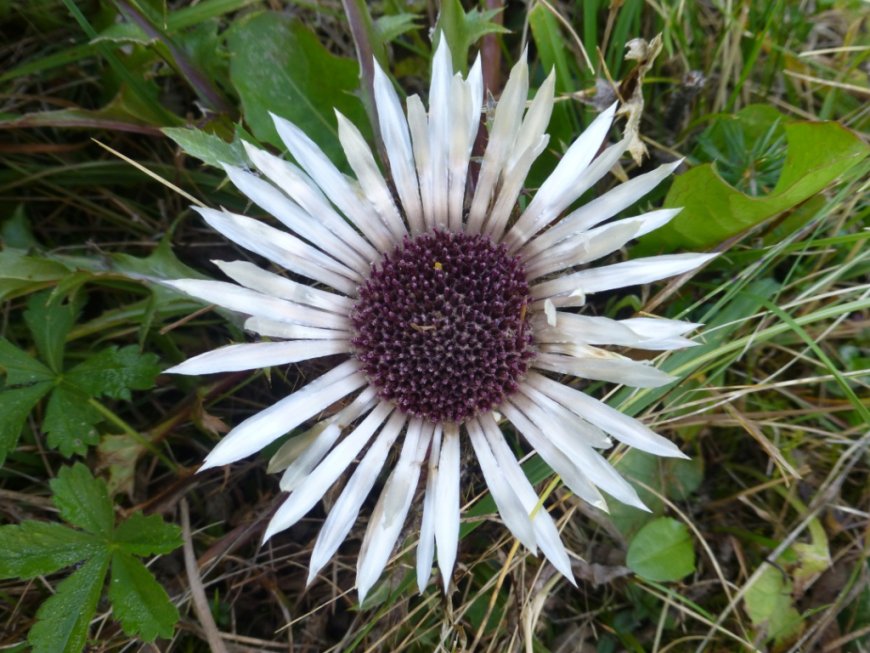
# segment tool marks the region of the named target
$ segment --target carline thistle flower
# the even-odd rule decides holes
[[[417,94],[408,97],[405,112],[390,80],[375,62],[374,96],[395,197],[358,128],[337,113],[339,139],[356,180],[347,178],[298,127],[275,115],[274,123],[296,164],[249,145],[245,149],[257,173],[226,165],[229,178],[249,199],[284,225],[286,231],[245,216],[206,208],[195,209],[218,232],[291,273],[293,280],[243,261],[215,262],[233,282],[191,280],[166,282],[186,294],[246,315],[245,329],[274,340],[231,345],[195,357],[167,371],[193,375],[269,367],[342,354],[344,362],[234,428],[208,455],[201,469],[225,465],[253,454],[341,401],[342,407],[281,446],[269,468],[283,471],[280,487],[289,494],[268,525],[265,540],[299,521],[359,458],[319,533],[311,558],[309,583],[325,565],[346,537],[387,461],[395,459],[367,526],[358,560],[357,585],[361,600],[380,576],[399,538],[418,485],[424,485],[416,568],[420,591],[428,584],[436,553],[446,592],[456,558],[460,517],[460,462],[462,449],[471,447],[506,527],[532,552],[540,551],[572,583],[571,565],[552,517],[537,507],[539,499],[502,434],[499,422],[506,419],[578,497],[606,510],[601,490],[627,504],[643,507],[636,493],[599,452],[616,440],[658,456],[682,457],[679,448],[640,423],[567,384],[571,376],[647,388],[667,384],[673,378],[651,366],[600,347],[604,345],[664,351],[693,345],[684,335],[699,325],[673,320],[641,317],[619,320],[582,314],[586,295],[654,281],[694,269],[709,260],[710,254],[665,255],[594,267],[587,265],[671,220],[678,210],[665,209],[607,222],[644,196],[676,168],[672,163],[636,177],[563,216],[570,205],[609,172],[626,150],[627,138],[600,151],[613,122],[615,105],[600,114],[570,148],[522,212],[516,205],[530,166],[548,144],[546,129],[554,103],[554,77],[551,73],[528,105],[528,67],[524,56],[513,68],[495,111],[476,185],[469,183],[469,161],[479,127],[484,92],[479,57],[466,78],[453,73],[449,48],[442,37],[433,61],[428,114]]]

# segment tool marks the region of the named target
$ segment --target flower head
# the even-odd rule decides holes
[[[522,212],[516,206],[528,169],[549,143],[545,131],[554,104],[552,73],[527,107],[528,67],[523,59],[513,67],[495,113],[475,184],[468,166],[479,127],[483,90],[479,58],[466,78],[453,72],[448,48],[443,38],[434,58],[428,112],[417,95],[409,96],[405,112],[388,77],[375,65],[374,92],[394,195],[359,130],[338,114],[339,137],[355,179],[349,179],[294,125],[275,115],[275,125],[296,164],[249,145],[246,150],[258,173],[225,166],[231,181],[250,199],[287,229],[225,211],[197,209],[212,228],[291,273],[292,279],[244,262],[215,262],[235,283],[195,280],[168,282],[182,292],[247,315],[245,329],[274,340],[228,346],[193,358],[169,370],[183,375],[246,370],[341,354],[346,359],[315,380],[235,427],[208,455],[202,469],[227,464],[254,453],[343,400],[343,407],[288,441],[273,458],[270,469],[283,471],[281,488],[290,493],[267,527],[266,539],[300,520],[359,458],[323,525],[312,554],[309,581],[328,562],[352,527],[363,503],[389,459],[395,461],[370,519],[358,561],[357,589],[363,597],[381,574],[401,532],[421,478],[425,486],[417,558],[419,589],[427,585],[436,551],[446,590],[455,561],[460,517],[460,461],[463,448],[473,451],[505,525],[531,552],[539,549],[562,574],[572,580],[570,562],[551,516],[536,507],[539,500],[503,436],[498,422],[505,418],[580,497],[606,510],[600,489],[626,504],[643,506],[636,493],[599,452],[616,440],[659,456],[683,456],[677,447],[638,422],[567,384],[569,376],[651,388],[673,379],[648,365],[599,347],[605,345],[667,351],[693,344],[683,336],[698,325],[648,317],[616,320],[582,314],[586,295],[657,280],[694,269],[710,258],[705,253],[661,256],[596,267],[587,265],[672,219],[676,210],[659,210],[616,221],[606,221],[644,196],[675,168],[669,164],[639,176],[563,216],[567,208],[613,167],[628,146],[625,139],[602,150],[616,107],[605,110],[573,144]]]

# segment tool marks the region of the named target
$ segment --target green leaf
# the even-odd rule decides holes
[[[675,178],[665,201],[665,207],[683,207],[682,212],[667,225],[643,237],[633,251],[638,255],[682,249],[703,249],[720,243],[799,205],[819,192],[865,159],[870,148],[849,130],[834,122],[792,122],[784,125],[787,152],[778,181],[770,193],[762,196],[750,196],[732,187],[719,174],[713,164],[700,165]]]
[[[136,635],[149,643],[159,636],[166,638],[172,637],[173,628],[179,617],[176,607],[171,603],[167,594],[151,573],[143,564],[127,553],[118,551],[112,556],[112,575],[109,592],[109,598],[112,604],[115,616],[120,622],[125,633],[131,636]]]
[[[804,626],[800,615],[793,605],[791,584],[781,570],[770,565],[766,565],[757,579],[744,594],[744,603],[747,613],[755,626],[763,630],[766,641],[775,640],[779,644],[785,643],[800,632]]]
[[[140,354],[135,344],[122,348],[110,347],[101,351],[75,367],[64,376],[68,383],[85,392],[92,397],[106,396],[129,401],[131,397],[130,390],[145,390],[153,387],[155,378],[160,372],[157,355],[151,354]]]
[[[626,565],[639,575],[649,580],[662,582],[680,580],[695,570],[695,556],[689,532],[685,525],[671,518],[661,517],[648,522],[629,543]]]
[[[6,375],[6,386],[24,385],[42,381],[54,380],[55,374],[39,361],[14,345],[4,338],[0,338],[0,368]]]
[[[444,0],[441,5],[435,30],[436,40],[433,46],[437,48],[442,32],[446,38],[451,51],[454,69],[461,71],[467,70],[469,48],[486,34],[510,32],[505,28],[492,20],[502,9],[490,9],[482,11],[475,7],[466,12],[459,0]]]
[[[141,556],[168,553],[182,545],[180,529],[176,526],[165,522],[157,515],[144,516],[141,512],[136,512],[116,528],[112,541],[129,553]]]
[[[416,14],[406,13],[399,13],[394,15],[384,15],[374,20],[373,25],[375,31],[379,42],[383,44],[391,42],[403,34],[418,28],[415,22],[418,17]]]
[[[0,526],[0,578],[30,578],[51,573],[96,555],[105,547],[105,543],[88,533],[72,529],[61,524],[48,522],[26,521],[18,525]]]
[[[57,477],[50,482],[54,503],[64,520],[91,533],[107,537],[111,535],[114,524],[113,505],[109,498],[105,482],[93,476],[84,464],[77,462],[74,466],[61,467]]]
[[[47,443],[49,447],[59,450],[63,456],[69,457],[75,453],[84,454],[89,446],[97,445],[100,436],[95,426],[103,419],[103,415],[89,402],[90,398],[84,392],[72,387],[62,385],[55,388],[48,401],[42,427],[47,436]]]
[[[8,247],[0,251],[0,300],[22,291],[26,292],[36,288],[43,287],[46,283],[59,280],[69,273],[69,269],[62,264],[45,258],[30,256],[23,250]]]
[[[246,121],[256,138],[284,149],[269,115],[270,111],[291,121],[320,146],[334,162],[341,159],[333,108],[339,110],[362,130],[368,124],[362,104],[353,94],[358,88],[359,69],[355,61],[333,55],[320,42],[319,38],[298,22],[278,13],[264,12],[240,18],[228,32],[231,80],[241,100]]]
[[[2,238],[4,247],[18,248],[25,250],[31,248],[38,247],[39,243],[33,234],[31,225],[26,214],[24,204],[19,204],[15,209],[11,217],[5,221],[0,228],[0,238]]]
[[[0,391],[0,467],[5,461],[6,457],[16,446],[26,419],[37,402],[51,390],[52,386],[51,382],[44,382],[26,387]]]
[[[236,138],[230,143],[215,135],[198,129],[190,128],[164,128],[163,133],[177,143],[185,153],[198,159],[209,165],[220,168],[223,163],[239,166],[245,166],[249,165],[248,159],[240,139]]]
[[[32,295],[28,300],[27,309],[24,313],[24,319],[30,330],[40,355],[50,369],[59,375],[63,370],[63,354],[67,335],[74,324],[81,308],[81,301],[72,301],[64,302],[54,298],[51,292],[47,291]]]
[[[109,560],[109,554],[105,553],[94,557],[58,585],[55,594],[42,604],[36,614],[37,621],[30,630],[28,639],[33,648],[33,653],[79,653],[86,645],[90,621],[94,615],[104,582]]]

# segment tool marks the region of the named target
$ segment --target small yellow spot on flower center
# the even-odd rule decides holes
[[[443,269],[443,266],[441,262],[437,261],[435,261],[433,267],[433,269],[440,271],[444,270]]]

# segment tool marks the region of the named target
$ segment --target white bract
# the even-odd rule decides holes
[[[382,169],[357,127],[338,114],[338,135],[355,178],[344,175],[298,127],[275,115],[275,125],[295,164],[246,144],[253,171],[224,166],[232,182],[255,204],[275,217],[283,229],[225,211],[197,209],[213,229],[293,275],[292,279],[246,262],[216,262],[235,283],[195,280],[166,282],[181,292],[247,316],[246,329],[277,341],[230,345],[195,357],[167,371],[187,375],[265,368],[333,355],[341,361],[330,371],[233,428],[208,455],[202,469],[228,464],[257,452],[298,427],[308,429],[290,439],[273,458],[270,471],[284,471],[281,487],[290,493],[267,527],[266,539],[298,522],[340,478],[347,479],[314,545],[309,581],[326,565],[353,526],[365,499],[382,475],[385,481],[362,543],[357,578],[360,599],[373,587],[395,548],[420,485],[423,493],[416,569],[421,592],[428,584],[436,554],[446,591],[456,559],[460,519],[460,474],[462,455],[474,454],[505,525],[533,554],[539,551],[573,583],[571,565],[552,517],[541,507],[499,425],[505,419],[579,497],[606,511],[602,491],[627,504],[644,507],[636,493],[599,452],[616,440],[658,456],[683,457],[679,448],[644,425],[567,384],[566,376],[643,387],[664,386],[675,379],[651,366],[600,347],[609,345],[664,352],[693,345],[685,336],[697,324],[646,317],[618,320],[582,314],[587,296],[688,272],[710,260],[711,254],[676,254],[589,267],[589,262],[610,255],[631,240],[669,222],[678,211],[658,210],[602,224],[643,197],[674,169],[673,163],[639,176],[564,215],[588,189],[606,175],[626,149],[626,140],[605,147],[616,106],[604,110],[574,143],[522,212],[516,204],[530,166],[548,144],[546,129],[554,102],[554,77],[550,75],[530,103],[526,55],[513,68],[495,111],[485,152],[473,171],[469,164],[479,128],[484,89],[479,59],[466,77],[453,72],[450,53],[443,37],[434,57],[428,113],[419,97],[408,97],[406,112],[389,78],[375,63],[374,96],[387,160]],[[477,323],[464,323],[465,304],[488,302],[474,294],[478,278],[503,286],[500,269],[466,270],[454,289],[452,259],[423,260],[421,278],[443,280],[455,296],[447,317],[426,307],[434,300],[402,276],[404,268],[389,261],[417,244],[439,240],[460,252],[467,243],[520,271],[521,306],[505,329],[515,348],[503,364],[512,372],[468,406],[443,404],[459,418],[441,418],[428,397],[395,399],[381,378],[398,378],[398,385],[435,383],[457,388],[459,405],[488,365],[488,344],[478,343]],[[382,289],[409,311],[420,301],[419,322],[394,315],[390,305],[372,320],[385,320],[392,334],[434,344],[415,365],[413,354],[378,345],[363,355],[363,341],[380,327],[362,324],[367,293]],[[473,364],[445,363],[433,380],[432,361],[443,353]],[[338,402],[345,406],[319,422],[307,423]]]

